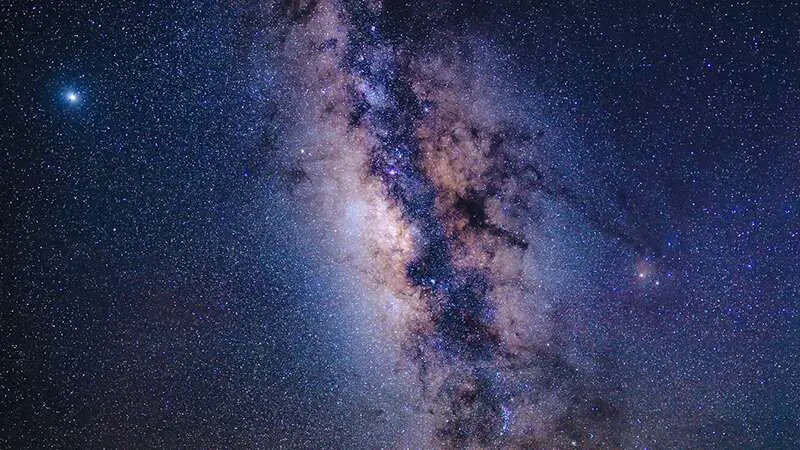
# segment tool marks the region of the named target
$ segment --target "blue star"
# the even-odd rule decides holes
[[[72,90],[65,92],[65,97],[67,101],[71,104],[75,104],[79,102],[80,98],[79,94],[76,92]]]

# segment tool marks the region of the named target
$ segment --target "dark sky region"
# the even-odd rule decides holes
[[[238,2],[14,2],[0,6],[0,203],[3,207],[0,264],[0,448],[795,448],[800,440],[800,84],[800,4],[793,2],[498,2],[324,0]]]

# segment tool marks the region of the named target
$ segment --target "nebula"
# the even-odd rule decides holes
[[[438,447],[619,447],[624,424],[622,402],[569,360],[558,338],[558,324],[531,268],[537,266],[537,237],[545,223],[536,219],[554,202],[579,207],[580,201],[555,177],[539,147],[548,130],[513,104],[513,94],[502,78],[502,62],[484,40],[454,35],[423,48],[385,37],[386,7],[379,2],[308,2],[286,7],[286,32],[278,52],[286,82],[295,88],[288,100],[296,127],[285,132],[291,155],[285,160],[284,181],[292,185],[296,195],[317,205],[330,253],[343,255],[359,287],[368,293],[369,303],[362,313],[379,316],[386,346],[393,349],[398,367],[413,374],[414,416],[422,445]]]

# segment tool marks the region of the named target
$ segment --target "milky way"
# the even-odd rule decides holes
[[[3,225],[0,229],[0,412],[0,448],[795,448],[800,440],[800,238],[800,91],[796,2],[689,2],[384,0],[294,0],[65,2],[13,2],[0,17],[0,140]]]
[[[544,225],[535,216],[551,202],[574,206],[576,197],[548,173],[547,164],[537,149],[545,132],[513,105],[513,95],[503,91],[495,75],[503,72],[488,43],[453,35],[450,43],[440,36],[423,50],[410,51],[399,41],[383,37],[386,11],[380,3],[318,3],[308,4],[289,13],[294,19],[282,53],[302,93],[293,100],[301,105],[305,131],[297,137],[296,160],[289,161],[298,195],[315,199],[343,233],[339,249],[352,253],[351,266],[366,268],[359,281],[380,309],[390,344],[397,345],[399,364],[414,369],[419,399],[416,421],[430,425],[427,445],[468,446],[619,445],[622,417],[621,405],[565,358],[554,338],[547,303],[527,267],[536,264],[537,242],[528,236]]]

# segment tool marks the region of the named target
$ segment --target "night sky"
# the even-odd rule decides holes
[[[0,448],[796,448],[800,439],[800,33],[800,3],[606,2],[296,0],[247,2],[19,2],[0,8],[0,202],[3,208],[0,261]]]

